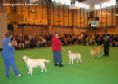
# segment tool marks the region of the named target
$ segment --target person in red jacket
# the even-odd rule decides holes
[[[59,34],[58,33],[54,33],[56,34],[52,37],[51,45],[52,43],[53,56],[53,60],[55,64],[55,66],[63,67],[64,65],[62,63],[61,50],[62,43],[61,42],[59,38],[60,38]]]

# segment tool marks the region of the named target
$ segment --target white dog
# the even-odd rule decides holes
[[[73,64],[73,60],[76,59],[77,60],[76,62],[77,64],[80,60],[80,63],[82,63],[81,54],[79,53],[73,53],[70,51],[68,51],[69,60],[69,64]]]
[[[47,71],[45,64],[45,63],[49,63],[49,60],[43,59],[31,59],[27,56],[23,56],[23,58],[22,58],[25,62],[28,68],[29,69],[28,74],[32,75],[32,69],[38,67],[42,68],[41,69],[41,73],[42,72],[45,70],[46,73]]]

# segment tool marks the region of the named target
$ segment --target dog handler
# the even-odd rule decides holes
[[[59,38],[60,38],[59,34],[58,33],[54,33],[56,34],[52,37],[51,45],[52,44],[53,58],[53,60],[55,64],[55,66],[63,67],[64,65],[62,63],[61,50],[62,43],[61,42]]]
[[[10,66],[12,68],[16,76],[17,77],[21,77],[21,75],[16,67],[14,57],[14,50],[15,50],[11,43],[10,33],[8,31],[5,35],[5,39],[4,37],[2,44],[2,50],[3,48],[2,52],[2,56],[4,61],[6,72],[6,77],[9,78],[10,74]]]
[[[109,56],[109,46],[110,48],[109,36],[107,34],[104,39],[103,48],[104,46],[104,56]]]

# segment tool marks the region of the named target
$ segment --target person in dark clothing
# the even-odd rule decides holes
[[[110,48],[109,36],[106,36],[104,39],[103,48],[104,46],[104,56],[109,56],[109,46]]]

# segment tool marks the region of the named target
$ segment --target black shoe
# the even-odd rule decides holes
[[[64,67],[64,65],[63,64],[59,64],[59,67]]]
[[[109,55],[106,55],[107,58]]]
[[[106,57],[110,55],[102,55]]]
[[[58,64],[56,63],[53,65],[58,66]]]
[[[7,79],[9,79],[9,76],[6,76]]]
[[[103,56],[107,56],[105,53]]]

